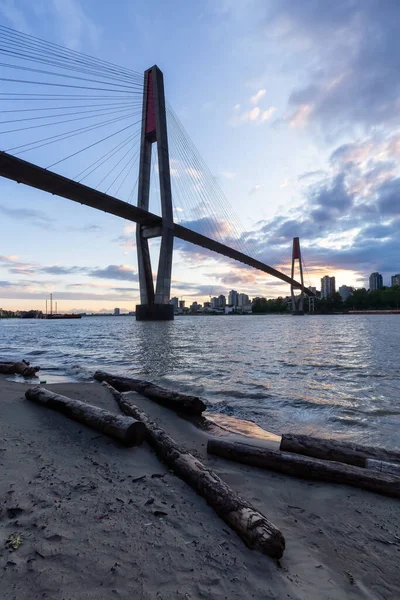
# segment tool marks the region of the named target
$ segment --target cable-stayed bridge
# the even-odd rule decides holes
[[[245,232],[227,199],[171,107],[165,101],[163,75],[156,65],[141,74],[28,35],[0,26],[0,141],[0,175],[9,179],[117,216],[137,224],[136,238],[141,302],[136,311],[138,319],[173,319],[173,308],[169,306],[174,237],[257,269],[288,284],[294,289],[311,297],[314,293],[304,286],[301,268],[301,282],[294,279],[294,261],[302,258],[297,241],[293,249],[291,275],[284,273],[279,266],[289,264],[289,248],[274,258],[273,267],[261,259],[264,255],[251,233]],[[155,287],[148,240],[160,237],[160,253]]]

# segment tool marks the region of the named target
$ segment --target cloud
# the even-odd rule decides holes
[[[69,267],[57,265],[46,267],[41,267],[40,272],[49,274],[58,275],[67,275],[79,273],[86,273],[88,268],[83,267],[73,266]]]
[[[97,48],[100,40],[101,29],[94,23],[92,19],[88,17],[78,0],[51,0],[48,6],[49,10],[57,20],[58,25],[61,29],[61,34],[63,39],[63,43],[74,50],[80,49],[82,42],[88,40],[93,47]]]
[[[231,125],[239,125],[248,122],[259,124],[264,123],[270,119],[275,111],[276,111],[276,107],[272,106],[265,110],[262,110],[259,106],[255,106],[247,111],[240,112],[240,105],[234,105],[231,121]]]
[[[292,91],[289,101],[290,114],[288,120],[294,126],[305,126],[309,123],[315,123],[325,129],[338,130],[346,127],[362,126],[367,131],[378,125],[397,125],[398,113],[400,106],[400,81],[398,76],[400,47],[397,24],[400,18],[400,3],[396,1],[367,1],[337,0],[331,3],[308,0],[297,2],[290,0],[280,0],[265,17],[263,32],[267,30],[269,39],[279,44],[283,52],[292,52],[293,62],[286,67],[295,71],[298,79],[304,82]]]
[[[121,280],[130,281],[137,281],[138,277],[137,273],[134,268],[128,265],[110,265],[106,267],[90,270],[88,273],[90,276],[105,279]]]
[[[298,176],[298,180],[301,181],[301,180],[310,179],[316,177],[320,177],[326,174],[326,172],[324,170],[320,169],[321,170],[317,170],[306,172]]]
[[[251,188],[249,192],[249,196],[251,196],[258,192],[264,187],[263,184],[257,184]]]
[[[43,212],[39,210],[26,208],[23,207],[19,208],[11,208],[7,206],[0,204],[0,213],[10,218],[17,219],[18,221],[25,220],[32,224],[42,228],[48,228],[50,224],[54,223],[54,220],[47,215]]]
[[[0,4],[0,12],[10,23],[16,30],[22,31],[26,33],[31,34],[31,29],[26,19],[24,11],[17,7],[14,0],[3,0]]]
[[[236,174],[234,172],[226,171],[222,171],[220,175],[226,179],[230,180],[234,179]]]
[[[265,89],[260,89],[257,93],[250,98],[250,103],[256,105],[257,105],[263,96],[265,95],[266,91]]]
[[[4,255],[0,255],[0,267],[6,267],[10,273],[25,275],[33,275],[35,272],[38,266],[34,264],[21,262],[18,256]]]

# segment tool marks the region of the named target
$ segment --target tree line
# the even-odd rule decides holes
[[[344,302],[338,292],[326,298],[315,298],[315,311],[322,313],[356,310],[389,310],[400,309],[400,286],[385,287],[380,290],[374,290],[370,291],[365,288],[355,289]],[[263,297],[257,297],[253,300],[252,307],[252,314],[281,313],[290,312],[291,306],[285,298],[281,297],[274,299],[267,299]],[[304,310],[308,311],[308,301],[305,297],[304,304]]]

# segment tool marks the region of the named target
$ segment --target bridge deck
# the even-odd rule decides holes
[[[3,152],[0,152],[0,176],[7,178],[44,191],[114,215],[133,222],[148,226],[161,226],[162,218],[158,216],[108,195],[38,166]],[[303,288],[299,282],[279,271],[234,249],[178,224],[174,224],[174,236],[222,255],[264,272],[299,289]],[[315,295],[304,286],[303,291],[310,296]]]

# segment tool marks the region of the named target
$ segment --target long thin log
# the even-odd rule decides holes
[[[130,415],[144,423],[147,430],[147,440],[162,460],[200,495],[204,497],[208,503],[216,512],[242,539],[250,548],[256,549],[273,558],[281,559],[285,546],[285,541],[281,532],[268,519],[234,491],[211,470],[206,468],[202,463],[191,454],[185,451],[162,429],[154,422],[138,407],[111,386],[105,383],[115,398],[122,411],[126,414]]]
[[[363,446],[353,443],[293,434],[283,434],[281,442],[280,449],[284,451],[327,460],[341,462],[361,467],[365,467],[367,458],[389,462],[400,462],[400,452],[387,450],[386,449]]]
[[[175,392],[159,386],[147,381],[120,376],[115,376],[102,371],[96,371],[94,375],[95,380],[107,382],[119,392],[134,391],[139,393],[155,401],[160,404],[181,412],[192,415],[200,415],[206,409],[206,405],[199,397]]]
[[[391,463],[383,461],[372,459],[366,459],[366,468],[374,470],[382,473],[386,473],[394,475],[400,477],[400,463]]]
[[[329,461],[292,454],[246,444],[219,439],[213,439],[208,442],[207,451],[212,454],[250,465],[279,472],[289,475],[312,480],[316,480],[349,485],[396,498],[400,498],[400,477],[376,472],[371,470],[337,462]]]
[[[69,418],[82,423],[100,432],[116,439],[128,446],[140,445],[144,440],[146,433],[146,428],[143,423],[130,417],[118,414],[114,414],[98,407],[87,404],[78,400],[54,393],[39,386],[33,388],[29,388],[25,394],[26,398],[40,404],[61,412]]]
[[[38,366],[32,367],[28,361],[22,360],[23,361],[11,362],[0,362],[0,374],[18,374],[24,377],[29,378],[36,376],[36,373],[41,369]]]

